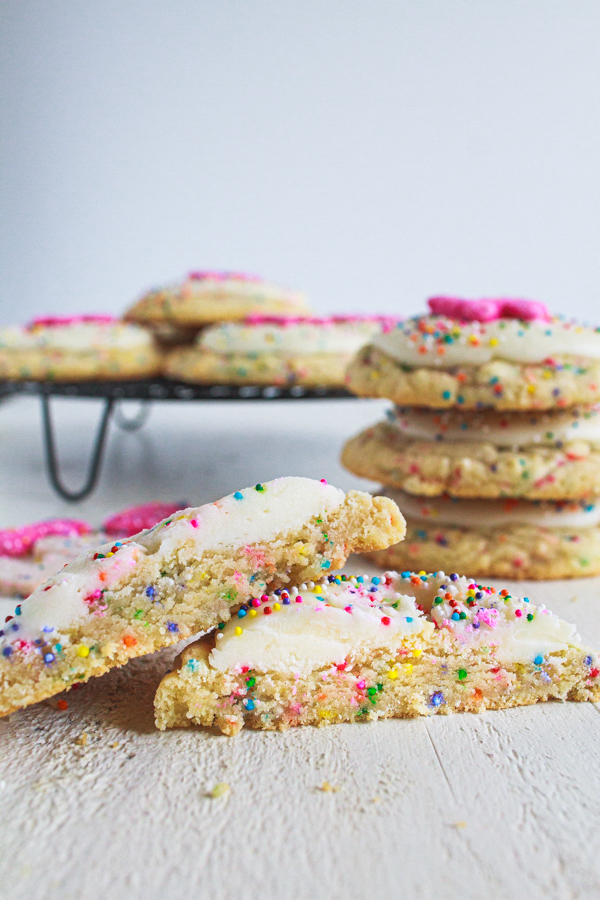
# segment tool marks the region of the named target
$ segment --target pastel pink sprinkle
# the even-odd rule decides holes
[[[259,282],[263,280],[260,276],[245,273],[222,271],[224,272],[212,271],[193,271],[187,276],[191,280],[200,281],[204,280],[225,281],[232,280],[236,281]]]
[[[322,478],[321,480],[320,478],[320,483],[325,484],[327,484],[328,483],[326,479]]]
[[[130,537],[141,531],[151,528],[181,509],[181,504],[167,503],[156,500],[148,503],[126,509],[108,518],[103,525],[103,529],[110,537]]]
[[[301,603],[303,602],[303,598],[299,595],[298,595],[295,600],[296,603]]]
[[[518,610],[515,610],[515,616],[520,618],[521,616],[522,618],[522,612],[520,609],[516,609]]]
[[[32,330],[39,328],[63,327],[80,324],[115,324],[120,320],[110,315],[89,315],[83,315],[63,317],[58,316],[40,317],[36,318],[26,325],[26,330]]]
[[[363,680],[356,682],[356,687],[361,690],[363,690],[366,686],[366,684],[364,680]]]
[[[251,602],[253,607],[259,607],[261,603],[260,599],[256,598],[253,598]]]
[[[52,535],[61,535],[67,537],[86,534],[91,531],[91,526],[83,520],[61,519],[53,519],[12,529],[6,529],[0,530],[0,555],[13,557],[26,555],[31,551],[34,544],[41,538]]]
[[[190,525],[194,528],[198,528],[198,522],[196,519],[192,519],[191,521],[190,519]]]
[[[455,320],[466,322],[474,321],[489,322],[504,318],[513,318],[528,321],[540,320],[545,321],[551,321],[551,316],[545,304],[535,301],[516,299],[485,299],[471,300],[452,297],[440,296],[428,299],[429,309],[433,315],[442,315]]]

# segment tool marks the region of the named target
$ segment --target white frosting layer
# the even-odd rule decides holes
[[[288,288],[256,278],[237,278],[209,277],[199,278],[187,277],[180,282],[172,284],[166,289],[182,298],[188,298],[192,297],[199,300],[215,301],[224,300],[236,300],[259,307],[263,304],[271,304],[280,302],[284,307],[300,311],[306,309],[306,298],[302,293],[293,291]]]
[[[306,675],[315,669],[332,664],[340,664],[359,649],[370,653],[382,649],[394,653],[407,637],[432,627],[415,607],[412,598],[399,597],[386,587],[372,595],[355,583],[330,584],[324,579],[319,584],[323,592],[316,594],[308,587],[289,594],[289,606],[276,595],[270,595],[269,603],[258,609],[254,618],[248,613],[241,619],[234,617],[223,629],[221,638],[210,655],[210,665],[221,672],[244,665],[256,670]],[[266,616],[264,607],[273,610],[273,603],[278,603],[281,608]],[[388,605],[386,600],[399,602],[397,610]],[[235,634],[240,627],[243,634]]]
[[[536,607],[526,599],[502,596],[488,588],[481,589],[468,578],[439,574],[422,577],[387,572],[385,576],[352,578],[345,582],[338,576],[321,580],[317,586],[302,585],[299,592],[271,594],[261,606],[245,608],[217,633],[216,645],[209,655],[209,665],[217,671],[238,673],[245,670],[304,676],[319,669],[347,664],[383,651],[395,657],[405,648],[427,649],[427,642],[433,631],[433,623],[452,634],[459,645],[482,650],[498,662],[541,665],[544,658],[567,647],[581,647],[575,626],[556,617],[542,606]],[[193,659],[188,665],[191,671],[197,670]]]
[[[579,440],[600,443],[600,407],[585,409],[562,410],[545,413],[503,413],[492,410],[464,413],[459,410],[440,411],[405,407],[397,407],[387,413],[389,422],[408,438],[421,440],[456,443],[488,442],[500,448],[524,448],[534,445],[555,447],[570,441]]]
[[[600,504],[588,502],[533,501],[510,499],[503,500],[455,499],[447,497],[435,498],[424,498],[389,488],[383,493],[394,500],[408,519],[434,524],[476,528],[504,527],[513,524],[524,524],[547,528],[583,528],[594,527],[600,524]]]
[[[264,353],[270,353],[292,355],[306,355],[324,353],[352,355],[382,329],[378,322],[366,320],[365,321],[310,323],[294,322],[286,325],[227,323],[210,327],[199,334],[197,340],[197,347],[223,354],[237,354],[250,355]]]
[[[27,329],[17,326],[8,326],[0,329],[0,349],[19,351],[33,350],[48,351],[66,351],[81,353],[94,349],[115,349],[132,350],[149,348],[152,344],[151,333],[136,325],[121,323],[79,322],[73,324],[45,327],[37,326],[31,329]]]
[[[170,558],[184,542],[199,557],[205,552],[221,549],[235,550],[246,545],[272,542],[301,528],[306,523],[340,506],[345,496],[344,492],[328,484],[306,478],[286,477],[237,492],[211,504],[182,511],[137,536],[132,541],[114,542],[119,548],[115,554],[103,559],[94,559],[94,550],[83,553],[44,585],[36,589],[22,605],[21,614],[7,628],[7,638],[35,640],[44,628],[59,632],[94,611],[96,602],[88,600],[95,592],[115,590],[123,585],[132,571],[147,554],[159,553],[161,558]],[[95,549],[100,553],[107,554],[113,544],[109,543]],[[18,631],[11,632],[15,624]]]
[[[524,322],[514,319],[501,319],[486,323],[476,322],[460,323],[442,316],[425,316],[407,320],[395,328],[374,337],[371,343],[400,363],[413,367],[434,367],[445,368],[457,365],[481,365],[496,359],[523,364],[541,363],[547,359],[565,354],[583,358],[600,359],[600,332],[593,327],[578,325],[556,317],[549,323],[541,321]]]

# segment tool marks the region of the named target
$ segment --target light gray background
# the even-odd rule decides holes
[[[300,2],[229,0],[14,0],[2,3],[2,137],[0,322],[66,311],[121,311],[142,289],[177,277],[192,268],[221,267],[257,272],[305,290],[322,310],[417,311],[431,292],[453,292],[471,296],[506,294],[545,299],[552,308],[595,320],[600,280],[600,5],[597,0],[428,0],[304,0]]]

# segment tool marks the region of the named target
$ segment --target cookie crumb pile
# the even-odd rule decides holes
[[[542,303],[519,300],[471,301],[440,297],[429,300],[431,315],[415,317],[378,336],[353,359],[346,377],[350,388],[361,396],[385,397],[397,403],[387,419],[346,442],[341,461],[354,474],[380,482],[407,514],[407,542],[374,555],[376,563],[397,568],[456,569],[482,577],[522,579],[567,578],[600,573],[600,330],[550,315]]]

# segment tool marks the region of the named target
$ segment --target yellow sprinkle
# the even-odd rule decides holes
[[[395,680],[398,676],[398,672],[394,669],[392,669],[387,672],[388,679]]]
[[[255,609],[251,609],[248,614],[249,616],[253,618],[256,617],[257,613]]]
[[[543,378],[548,379],[552,377],[552,373],[550,371],[546,370],[544,370],[542,374],[542,376]]]
[[[332,716],[332,712],[328,710],[322,709],[320,710],[319,711],[319,716],[322,718],[328,718]]]
[[[84,658],[88,656],[90,651],[88,647],[84,645],[80,645],[77,649],[77,653],[79,656]]]
[[[419,648],[417,648],[413,650],[413,656],[417,658],[419,658],[422,654],[422,650]]]
[[[239,636],[240,635],[243,633],[243,629],[241,627],[237,626],[235,629],[235,634]]]
[[[339,787],[333,786],[328,782],[326,781],[317,789],[323,792],[335,792],[339,791]]]
[[[219,782],[208,792],[208,796],[214,799],[217,799],[224,796],[228,794],[230,787],[228,783],[224,782]]]
[[[423,570],[422,570],[417,574],[420,576],[426,575],[427,573]]]
[[[536,389],[535,385],[531,384],[530,383],[527,387],[527,391],[531,394],[533,394],[534,393]]]
[[[489,341],[489,345],[491,346],[495,346],[498,345],[498,339],[496,338],[491,338]]]
[[[273,605],[273,610],[278,611],[281,609],[281,605],[279,603],[275,602]]]
[[[106,558],[112,557],[115,554],[111,552],[110,552],[106,554]]]
[[[322,593],[322,586],[320,585],[315,585],[313,592],[314,594],[318,594]]]

